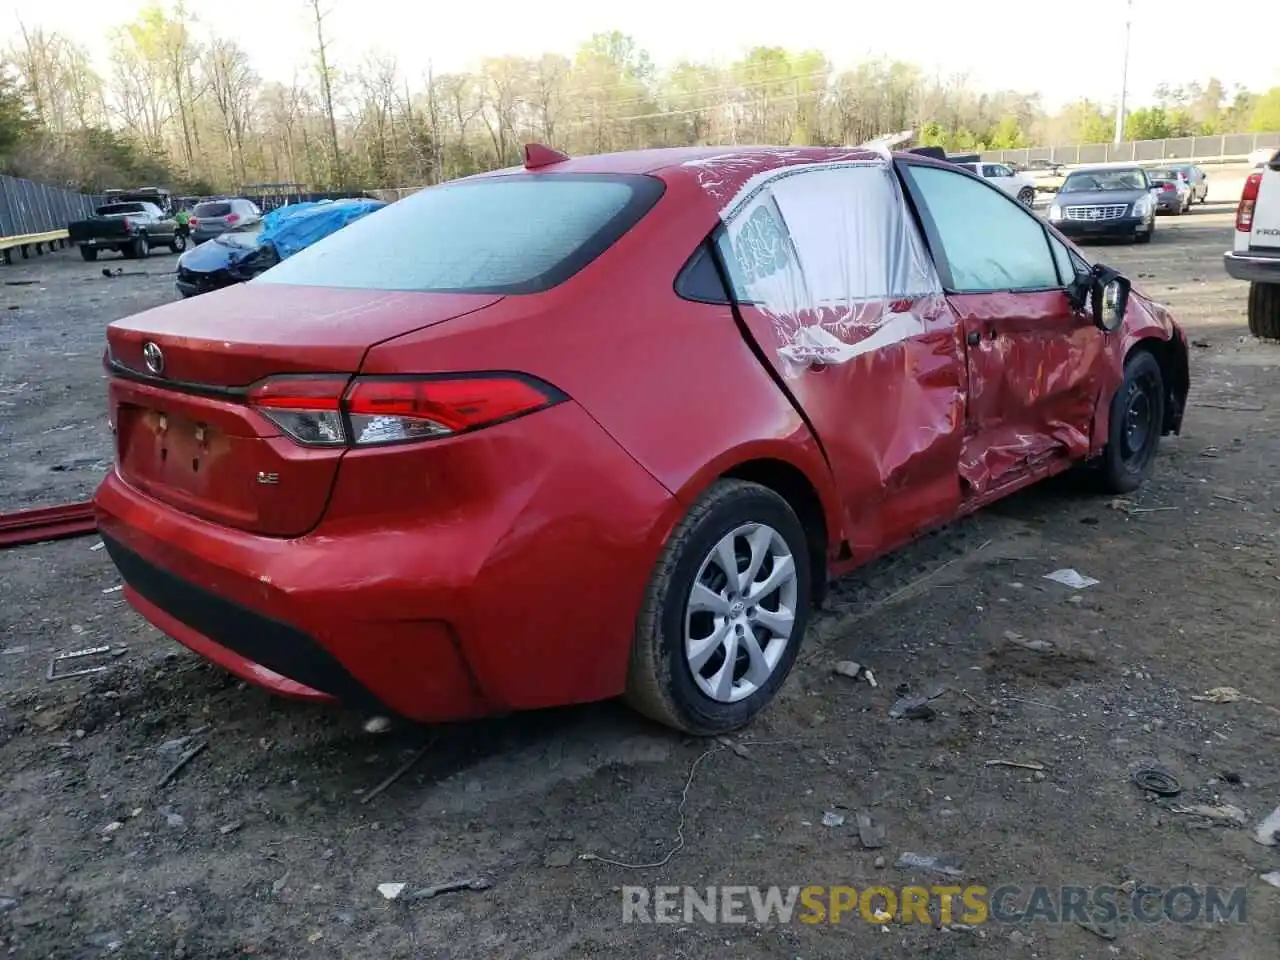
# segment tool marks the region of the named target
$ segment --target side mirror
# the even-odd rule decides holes
[[[1131,282],[1117,271],[1099,264],[1093,267],[1091,274],[1090,299],[1094,324],[1101,331],[1111,333],[1119,330],[1124,321],[1131,287]]]

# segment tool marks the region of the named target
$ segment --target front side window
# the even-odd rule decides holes
[[[662,182],[647,176],[568,174],[516,174],[457,181],[424,189],[356,221],[290,257],[252,282],[394,291],[512,294],[537,293],[558,285],[603,253],[652,208],[663,192]]]
[[[1023,207],[989,186],[941,168],[906,165],[907,174],[927,208],[951,274],[953,292],[979,292],[1052,289],[1062,286],[1043,224]]]

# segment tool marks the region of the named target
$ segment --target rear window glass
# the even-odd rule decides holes
[[[208,202],[197,204],[192,214],[198,218],[203,217],[221,217],[230,214],[232,210],[231,204],[224,202]]]
[[[594,260],[646,214],[663,192],[662,181],[646,176],[547,174],[523,174],[453,182],[422,190],[349,225],[307,249],[302,250],[252,282],[402,291],[518,294],[540,292],[560,284]]]
[[[102,216],[107,216],[134,213],[142,213],[146,212],[146,208],[143,203],[133,202],[124,202],[120,203],[109,204],[101,206],[96,209],[96,214]]]

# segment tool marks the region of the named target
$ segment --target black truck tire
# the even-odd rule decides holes
[[[131,258],[140,259],[146,258],[149,254],[149,242],[146,234],[141,234],[133,241],[128,254]]]
[[[97,248],[81,245],[79,248],[80,253],[84,261],[92,262],[97,260],[98,252]]]
[[[1280,283],[1275,284],[1252,282],[1250,286],[1248,302],[1248,324],[1251,335],[1265,339],[1280,339]]]

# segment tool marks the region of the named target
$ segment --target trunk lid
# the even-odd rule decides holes
[[[158,308],[108,326],[108,357],[114,373],[110,387],[111,420],[115,431],[117,468],[122,478],[141,492],[185,512],[224,525],[270,536],[289,537],[303,535],[320,521],[345,447],[302,447],[245,402],[245,387],[268,376],[287,373],[356,373],[367,350],[376,343],[482,309],[502,299],[496,295],[398,293],[260,284],[246,284]],[[157,346],[164,358],[158,374],[149,369],[142,350],[147,343]]]

